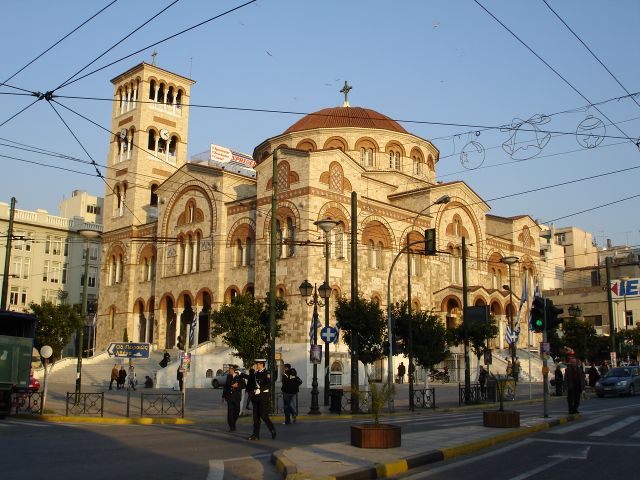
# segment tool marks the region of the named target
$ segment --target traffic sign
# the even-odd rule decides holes
[[[124,358],[149,358],[150,354],[150,343],[118,342],[112,342],[106,351],[111,357]]]
[[[338,332],[336,328],[329,326],[325,327],[323,327],[321,331],[321,337],[323,341],[330,343],[336,343],[338,339]]]

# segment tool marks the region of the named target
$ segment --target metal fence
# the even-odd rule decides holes
[[[371,392],[367,391],[359,391],[356,396],[358,400],[358,411],[361,413],[369,413],[370,406],[371,400]],[[352,402],[352,392],[348,391],[343,391],[341,399],[341,411],[350,411]]]
[[[73,415],[97,415],[104,416],[104,392],[94,393],[83,393],[67,392],[66,401],[66,416]]]
[[[184,418],[184,397],[182,393],[154,393],[150,394],[140,393],[140,416],[170,416]]]
[[[425,388],[418,390],[414,391],[414,403],[415,407],[426,409],[429,408],[436,409],[435,388],[429,387],[431,388]]]
[[[486,402],[497,402],[496,381],[490,381],[482,388],[479,383],[471,383],[468,395],[464,384],[459,384],[459,405],[472,404],[476,404]],[[511,395],[513,396],[505,395],[505,400],[515,400],[515,394]]]
[[[42,414],[42,392],[25,389],[23,390],[18,390],[13,393],[13,397],[12,404],[15,408],[15,414]]]

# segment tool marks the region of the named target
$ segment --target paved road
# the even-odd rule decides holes
[[[640,446],[640,429],[639,398],[622,398],[592,399],[581,406],[582,417],[579,421],[555,428],[506,446],[502,446],[470,456],[418,469],[399,477],[408,480],[430,479],[467,480],[491,478],[492,480],[559,479],[599,480],[609,478],[638,478],[637,453]]]

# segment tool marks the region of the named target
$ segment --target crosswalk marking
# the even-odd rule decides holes
[[[575,431],[595,424],[601,422],[605,421],[613,417],[613,415],[605,415],[583,421],[582,420],[575,422],[570,425],[564,426],[556,429],[552,429],[549,433],[559,435],[570,433]]]
[[[631,416],[620,421],[599,430],[590,434],[589,436],[593,436],[600,437],[605,436],[615,431],[625,427],[637,421],[640,417],[638,416]]]

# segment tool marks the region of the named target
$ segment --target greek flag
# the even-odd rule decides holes
[[[316,340],[314,333],[316,332],[317,328],[319,328],[320,324],[318,316],[315,312],[312,316],[312,317],[309,334],[310,338],[310,342],[311,346],[316,344],[315,340]]]
[[[512,331],[508,320],[507,318],[507,325],[505,331],[505,338],[508,344],[513,345],[517,343],[521,331],[520,322],[521,314],[523,307],[528,301],[528,276],[525,276],[525,280],[523,284],[520,302],[517,316],[515,324],[515,329],[516,330]]]
[[[194,346],[195,331],[196,329],[198,316],[197,316],[194,311],[194,315],[191,324],[191,326],[189,334],[189,344],[190,346]]]

